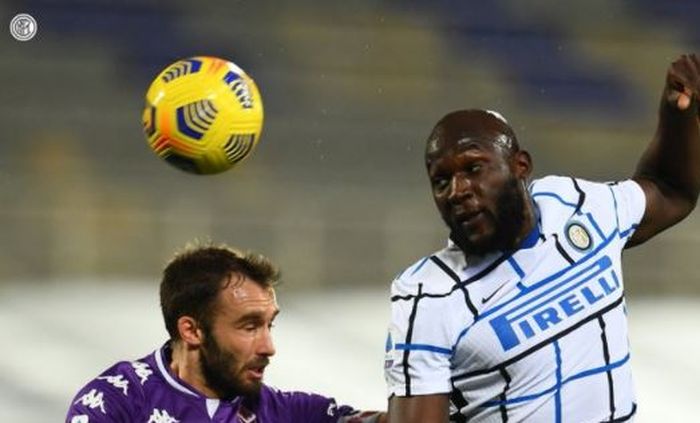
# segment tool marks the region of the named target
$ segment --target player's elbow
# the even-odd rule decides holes
[[[686,190],[677,194],[674,199],[676,203],[676,208],[678,217],[678,221],[682,220],[690,214],[696,208],[698,200],[698,194],[700,190],[694,189],[696,190]]]

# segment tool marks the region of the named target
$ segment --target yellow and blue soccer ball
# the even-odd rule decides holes
[[[225,171],[243,160],[251,154],[260,138],[263,122],[263,103],[258,89],[252,78],[232,62],[213,57],[194,57],[178,61],[165,68],[153,81],[146,94],[146,104],[143,114],[143,127],[150,147],[161,159],[182,170],[197,174],[211,174]]]

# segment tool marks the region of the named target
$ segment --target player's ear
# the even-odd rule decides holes
[[[197,320],[190,316],[180,316],[177,321],[177,327],[180,338],[186,345],[194,347],[200,346],[203,340],[203,332],[200,326],[197,322]]]
[[[524,180],[528,180],[532,172],[533,168],[532,159],[530,155],[527,151],[523,150],[519,150],[513,154],[511,163],[513,172],[515,176],[519,179]]]

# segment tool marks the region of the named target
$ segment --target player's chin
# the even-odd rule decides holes
[[[255,396],[259,395],[263,384],[261,379],[258,381],[248,381],[245,383],[241,384],[240,389],[242,393],[248,396]]]
[[[494,231],[467,232],[460,230],[453,230],[452,235],[453,239],[467,255],[483,256],[497,249],[494,240]]]
[[[246,392],[252,394],[257,394],[260,390],[262,386],[263,382],[263,372],[258,370],[245,370],[243,376],[240,381],[241,388]]]

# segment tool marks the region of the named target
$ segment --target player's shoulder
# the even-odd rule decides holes
[[[136,397],[143,397],[144,393],[144,388],[149,385],[153,384],[156,371],[156,365],[154,357],[157,351],[144,357],[133,360],[125,360],[119,361],[104,370],[89,382],[85,387],[99,387],[108,391],[119,392],[131,398]]]
[[[450,242],[445,248],[441,249],[419,259],[406,268],[396,277],[392,283],[392,295],[410,295],[415,294],[420,286],[423,292],[430,291],[443,291],[450,288],[454,285],[456,276],[466,266],[464,254],[455,245]]]
[[[134,418],[140,414],[145,397],[144,388],[142,384],[145,366],[150,367],[144,361],[120,361],[107,368],[83,386],[77,393],[70,406],[68,417],[74,417],[78,418],[87,417],[95,418],[99,421],[120,421],[126,418]]]
[[[606,182],[592,181],[587,179],[570,176],[549,175],[535,180],[530,184],[529,189],[533,198],[537,201],[548,201],[557,202],[562,205],[567,206],[578,206],[585,201],[596,200],[608,201],[612,198],[611,187],[624,182]],[[625,184],[630,181],[624,181]]]
[[[153,369],[151,364],[145,358],[137,360],[128,360],[120,361],[107,368],[89,382],[84,388],[98,388],[110,392],[121,393],[131,399],[138,396],[143,396],[143,385],[153,376]]]
[[[571,198],[578,195],[577,186],[578,185],[589,182],[581,179],[569,176],[553,175],[549,175],[533,180],[531,183],[529,188],[531,193],[534,195],[546,195],[550,193],[565,197],[566,198]]]

